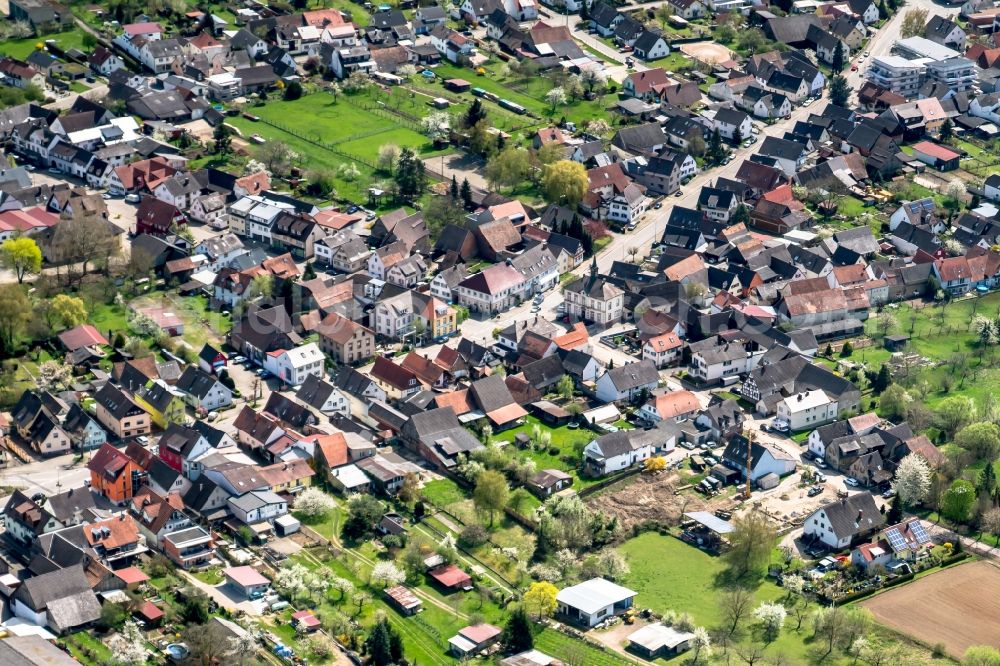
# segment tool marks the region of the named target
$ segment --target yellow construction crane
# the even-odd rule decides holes
[[[751,497],[751,476],[752,454],[752,447],[756,439],[756,432],[754,431],[748,426],[744,435],[747,441],[746,456],[746,482],[744,492],[744,499],[749,500]]]

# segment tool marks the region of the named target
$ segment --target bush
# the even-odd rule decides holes
[[[547,451],[549,455],[555,456],[560,454],[560,450],[558,447],[554,446],[550,446]]]
[[[488,538],[488,534],[484,526],[476,524],[465,526],[459,536],[459,542],[463,547],[472,548],[479,546],[487,542]]]
[[[939,642],[933,645],[931,649],[932,655],[935,659],[939,659],[945,657],[947,653],[947,649],[944,643]]]

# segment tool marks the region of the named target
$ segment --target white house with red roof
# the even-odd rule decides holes
[[[644,344],[642,351],[642,359],[651,361],[659,368],[663,368],[673,364],[679,359],[684,343],[674,331],[669,331],[651,338]]]

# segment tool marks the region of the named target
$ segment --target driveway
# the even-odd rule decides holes
[[[214,586],[203,582],[184,571],[180,571],[186,580],[193,586],[203,591],[218,604],[231,612],[239,610],[251,616],[261,616],[268,606],[263,599],[252,601],[248,600],[234,592],[223,583]]]

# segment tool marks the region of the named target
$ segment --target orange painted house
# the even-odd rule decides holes
[[[147,473],[138,462],[113,446],[105,443],[94,455],[88,464],[88,468],[91,473],[91,489],[107,498],[111,502],[120,505],[131,500],[135,492],[141,485]]]

